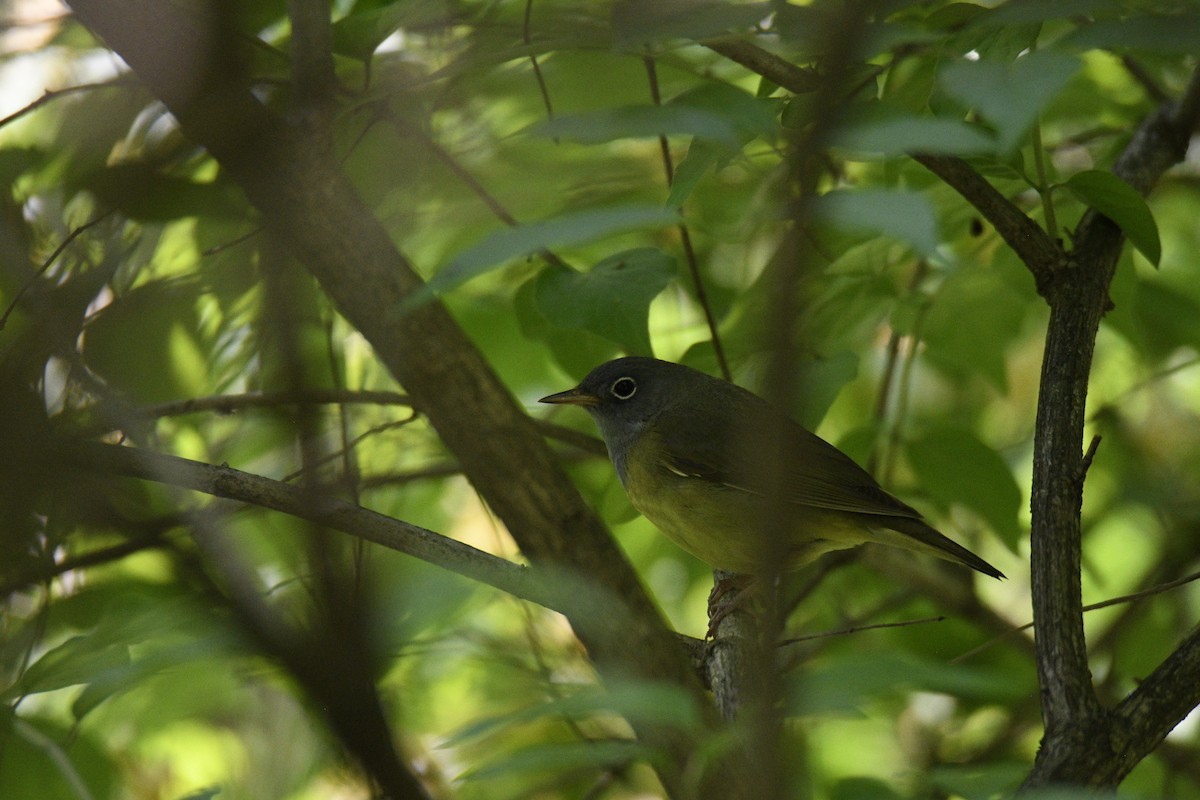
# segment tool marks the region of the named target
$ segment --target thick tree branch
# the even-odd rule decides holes
[[[700,685],[668,634],[659,612],[601,522],[585,504],[526,415],[442,305],[432,301],[401,314],[404,301],[424,285],[340,169],[334,154],[306,129],[283,123],[258,102],[228,57],[229,36],[209,5],[192,15],[155,0],[73,0],[76,16],[120,55],[176,117],[186,135],[205,148],[241,186],[274,233],[317,280],[342,315],[363,334],[463,466],[464,473],[504,523],[532,564],[565,567],[607,588],[625,607],[621,613],[596,614],[591,598],[581,594],[565,612],[599,666],[691,688],[700,707],[708,707]],[[657,766],[669,793],[679,795],[683,773],[696,752],[696,742],[676,729],[641,723],[637,731],[646,743],[667,753]]]
[[[1140,729],[1136,738],[1125,722],[1102,707],[1093,690],[1083,629],[1080,577],[1081,543],[1080,517],[1085,463],[1081,451],[1085,420],[1085,402],[1099,321],[1110,305],[1108,291],[1124,241],[1119,227],[1090,210],[1077,227],[1070,263],[1043,288],[1050,310],[1039,397],[1034,449],[1031,583],[1045,735],[1026,788],[1064,781],[1088,785],[1115,785],[1178,721],[1175,708],[1145,701],[1136,702]],[[1182,159],[1200,115],[1200,70],[1178,104],[1162,108],[1142,124],[1113,170],[1145,194],[1168,167]],[[1196,661],[1177,654],[1168,659],[1173,669],[1186,671]],[[1097,764],[1119,762],[1117,766],[1099,773]],[[1151,723],[1151,707],[1159,712]]]

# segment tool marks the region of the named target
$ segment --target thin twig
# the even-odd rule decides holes
[[[1086,477],[1102,438],[1098,433],[1092,438],[1088,447],[1081,461],[1079,479],[1081,483]]]
[[[807,635],[782,640],[778,643],[781,647],[809,641],[848,635],[870,630],[906,627],[923,624],[941,622],[947,618],[943,615],[897,622],[869,624],[851,627],[839,630]]]
[[[0,318],[0,331],[4,330],[11,315],[24,295],[33,285],[50,267],[66,248],[80,235],[104,220],[114,212],[110,209],[71,231],[44,262],[35,273],[18,291]]]
[[[1083,606],[1082,611],[1088,612],[1116,605],[1132,602],[1162,593],[1200,579],[1200,570],[1186,576],[1137,592],[1108,599],[1091,604]],[[955,664],[972,657],[990,648],[1012,634],[1019,633],[1033,628],[1036,624],[1032,621],[1011,629],[952,659],[949,663]]]
[[[272,408],[285,405],[360,404],[413,406],[409,395],[386,391],[311,388],[300,392],[281,391],[277,392],[256,392],[237,394],[206,396],[141,408],[136,411],[139,416],[151,418],[163,418],[203,412],[230,414],[250,408]]]
[[[59,98],[72,94],[100,89],[139,86],[139,81],[131,77],[120,77],[109,81],[94,83],[81,84],[56,90],[47,90],[37,99],[0,120],[0,129],[5,126],[51,102]]]
[[[554,120],[554,111],[550,95],[536,55],[532,50],[531,23],[533,0],[526,0],[522,30],[523,42],[530,50],[529,57],[542,100],[549,120]],[[557,135],[553,140],[556,145],[560,142]]]
[[[725,380],[732,381],[732,376],[718,330],[717,324],[698,265],[698,261],[688,227],[683,221],[678,226],[686,262],[692,279],[697,301],[701,307],[706,321],[718,366]],[[661,106],[662,102],[655,61],[650,55],[643,58],[652,100],[655,106]],[[674,167],[668,139],[665,134],[659,134],[660,151],[668,186],[674,185]]]

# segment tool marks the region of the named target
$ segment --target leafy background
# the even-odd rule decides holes
[[[284,480],[298,479],[298,431],[315,433],[344,494],[365,506],[512,559],[520,556],[423,419],[395,396],[383,403],[177,407],[177,401],[295,388],[402,392],[362,338],[266,235],[239,190],[64,7],[14,4],[4,52],[0,171],[6,179],[0,270],[2,397],[0,704],[0,797],[311,798],[367,796],[370,788],[325,728],[321,710],[258,645],[206,582],[190,532],[198,512],[222,527],[273,608],[304,625],[324,557],[352,568],[374,675],[398,744],[436,797],[656,797],[656,779],[627,737],[634,718],[694,728],[697,712],[669,687],[596,682],[593,668],[561,616],[396,553],[313,532],[301,520],[161,486],[65,473],[40,447],[45,430],[103,437]],[[883,553],[827,571],[789,619],[794,635],[945,616],[945,620],[795,643],[786,704],[814,798],[991,797],[1013,790],[1027,772],[1042,732],[1030,634],[1010,633],[979,653],[974,648],[1029,620],[1029,475],[1045,305],[1018,258],[953,191],[905,154],[919,149],[960,155],[1064,242],[1088,205],[1115,219],[1128,238],[1097,345],[1088,434],[1103,435],[1084,494],[1084,603],[1187,577],[1200,562],[1200,293],[1195,163],[1170,171],[1147,202],[1106,171],[1141,119],[1182,89],[1200,42],[1197,8],[1083,0],[1068,4],[888,3],[873,16],[824,164],[805,251],[796,369],[805,390],[793,413],[1010,576],[1004,583],[950,575],[977,603],[915,591]],[[739,28],[801,65],[826,59],[825,44],[806,35],[829,5],[438,2],[337,2],[333,40],[339,88],[334,145],[358,191],[405,253],[465,330],[530,413],[591,433],[583,414],[538,409],[535,398],[571,385],[595,364],[624,352],[652,354],[718,372],[718,360],[690,267],[693,261],[735,381],[760,389],[771,349],[767,268],[783,253],[788,139],[812,124],[813,96],[789,94],[697,42]],[[631,509],[606,460],[564,445],[562,455],[677,630],[702,636],[711,571],[671,545]],[[1086,614],[1093,677],[1104,699],[1120,698],[1196,623],[1200,594],[1191,584]],[[243,2],[230,13],[262,98],[282,109],[288,101],[290,31],[282,3]],[[1187,720],[1126,780],[1122,795],[1186,797],[1200,790],[1195,719]],[[286,296],[292,335],[282,336],[273,301]]]

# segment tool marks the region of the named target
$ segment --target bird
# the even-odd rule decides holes
[[[596,422],[618,476],[633,506],[683,549],[716,569],[753,576],[798,568],[829,552],[877,542],[959,563],[990,577],[1005,578],[998,568],[930,526],[917,511],[883,489],[871,475],[840,450],[796,423],[761,397],[737,385],[680,364],[641,356],[626,356],[597,365],[576,387],[541,398],[540,403],[582,406]],[[784,514],[770,516],[783,528],[768,530],[762,512],[770,497],[782,504]],[[779,468],[772,489],[764,489],[763,465]],[[754,460],[766,448],[774,448],[779,458]]]

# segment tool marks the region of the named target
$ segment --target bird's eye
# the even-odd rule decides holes
[[[637,389],[636,381],[632,378],[628,377],[622,377],[614,381],[610,388],[610,393],[619,400],[628,400],[634,395]]]

